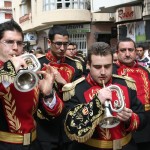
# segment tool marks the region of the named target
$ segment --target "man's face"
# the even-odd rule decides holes
[[[77,54],[77,47],[78,46],[74,45],[74,52],[73,50],[74,56]]]
[[[50,48],[51,46],[51,51],[54,56],[59,59],[63,57],[65,54],[65,52],[67,49],[69,38],[68,36],[65,36],[57,34],[54,36],[54,40],[52,41],[49,40]]]
[[[4,34],[3,38],[0,41],[0,60],[4,62],[5,62],[15,55],[17,56],[22,54],[23,52],[23,45],[24,47],[23,43],[22,34],[16,31],[5,31]]]
[[[110,55],[104,56],[96,55],[92,55],[91,58],[91,64],[88,63],[88,68],[89,66],[91,76],[94,81],[100,85],[103,85],[103,79],[105,84],[106,83],[110,80],[110,79],[112,75],[112,58],[111,53]]]
[[[136,60],[136,52],[135,47],[133,42],[129,41],[129,42],[127,41],[125,42],[120,42],[120,44],[119,44],[117,52],[118,52],[118,60],[122,63],[128,66],[132,66],[134,63],[135,58]]]
[[[73,45],[69,45],[67,48],[66,53],[65,51],[65,55],[70,57],[74,57],[74,46]]]
[[[141,47],[137,47],[136,50],[137,55],[141,60],[143,58],[144,54],[144,49]]]

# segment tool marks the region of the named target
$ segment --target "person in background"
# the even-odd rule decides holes
[[[145,67],[149,67],[148,68],[150,67],[148,64],[150,63],[150,59],[144,55],[145,51],[145,50],[144,46],[140,45],[139,44],[136,48],[137,60],[139,64]]]
[[[35,49],[33,48],[28,52],[33,54],[35,51]]]
[[[118,55],[116,51],[116,48],[114,48],[112,49],[113,53],[113,63],[116,63],[118,59]]]
[[[74,46],[75,44],[73,42],[69,42],[69,44],[66,51],[65,52],[65,56],[72,58],[76,60],[80,61],[81,65],[82,63],[83,69],[83,75],[87,75],[86,64],[85,60],[83,58],[76,55],[76,52],[73,52],[77,50],[76,49]]]
[[[51,93],[54,81],[54,75],[50,66],[45,65],[45,71],[39,71],[36,73],[43,75],[43,79],[38,81],[38,84],[32,89],[27,92],[17,90],[14,84],[16,81],[16,77],[19,71],[28,67],[28,65],[25,60],[22,56],[24,44],[23,40],[24,36],[21,28],[13,19],[6,22],[0,24],[0,150],[42,150],[36,137],[36,123],[33,116],[36,113],[38,104],[39,94],[41,91],[44,97],[41,98],[42,104],[43,109],[48,113],[54,116],[59,115],[58,108],[62,105],[63,107],[62,101],[59,99],[57,103],[58,105],[54,108],[50,108],[47,104],[47,102],[51,103],[51,99],[45,99],[45,97]]]
[[[70,42],[69,43],[67,47],[67,50],[65,52],[65,56],[72,57],[70,58],[75,58],[75,54],[74,50],[75,52],[74,43]]]
[[[49,61],[49,65],[53,67],[54,77],[55,75],[55,81],[54,88],[57,93],[62,100],[62,87],[67,83],[73,82],[75,80],[81,77],[83,73],[82,72],[82,66],[80,62],[80,61],[65,56],[65,53],[69,44],[69,35],[65,27],[61,26],[54,26],[49,30],[48,37],[48,42],[50,49],[46,54],[46,57]],[[36,120],[38,124],[37,126],[38,130],[37,134],[39,142],[42,147],[42,150],[62,150],[62,143],[64,131],[63,124],[63,119],[65,116],[65,109],[61,114],[61,115],[57,117],[51,117],[47,114],[43,112],[39,104],[39,107]],[[55,104],[54,102],[54,106],[55,108]]]
[[[150,149],[150,106],[150,74],[146,67],[139,65],[136,59],[136,47],[135,43],[132,39],[128,38],[123,38],[125,39],[120,40],[117,45],[118,61],[113,67],[113,73],[116,74],[133,78],[135,81],[135,82],[137,89],[137,94],[138,98],[141,102],[142,103],[145,110],[145,113],[148,117],[148,122],[145,128],[143,128],[143,129],[133,133],[133,135],[134,139],[137,144],[138,148],[138,150],[143,150],[141,149],[148,150]]]
[[[96,42],[90,47],[88,51],[87,62],[89,66],[90,71],[87,77],[74,85],[73,91],[67,90],[68,84],[64,85],[63,89],[64,95],[69,94],[71,98],[65,102],[65,105],[68,110],[65,121],[65,130],[67,135],[72,141],[65,144],[65,150],[119,150],[117,149],[126,150],[138,150],[132,136],[131,132],[135,132],[139,129],[144,127],[146,120],[143,107],[141,103],[137,97],[136,88],[133,80],[131,79],[115,75],[115,76],[112,75],[113,63],[113,53],[110,47],[107,43],[103,42]],[[101,122],[105,117],[105,113],[108,108],[114,117],[113,120],[109,115],[108,118],[110,120]],[[113,108],[120,110],[115,112],[110,109],[109,102],[111,103]],[[121,92],[119,95],[119,90]]]
[[[74,50],[73,53],[74,51],[74,56],[76,56],[77,55],[78,47],[77,43],[73,42],[74,46]]]
[[[34,54],[38,59],[41,65],[41,68],[45,67],[42,65],[44,64],[48,64],[49,62],[49,61],[46,57],[44,52],[43,51],[41,47],[37,47],[35,51],[34,50]]]

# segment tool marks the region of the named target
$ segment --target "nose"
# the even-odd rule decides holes
[[[126,50],[126,56],[129,56],[130,54],[129,50]]]
[[[101,69],[101,74],[104,75],[105,73],[105,68],[103,66]]]
[[[18,49],[18,47],[17,42],[14,42],[13,45],[13,49]]]
[[[62,44],[60,48],[60,50],[64,51],[66,48],[63,44]]]

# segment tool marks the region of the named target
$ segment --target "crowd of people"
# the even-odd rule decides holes
[[[20,70],[24,71],[29,69],[27,61],[22,57],[24,52],[24,36],[21,28],[13,19],[0,24],[0,150],[90,150],[150,150],[150,74],[149,70],[150,66],[150,56],[145,56],[145,48],[141,45],[136,46],[135,42],[131,38],[126,38],[119,40],[115,49],[113,51],[110,45],[104,42],[96,42],[91,45],[88,50],[86,58],[82,52],[78,50],[78,45],[69,40],[69,34],[65,27],[57,25],[49,29],[48,40],[49,49],[46,53],[40,46],[29,52],[35,56],[39,62],[41,67],[36,73],[38,76],[38,82],[34,88],[26,92],[17,90],[15,87],[16,77]],[[20,79],[27,80],[25,76]],[[24,84],[22,80],[19,84]],[[33,83],[34,78],[31,83]]]

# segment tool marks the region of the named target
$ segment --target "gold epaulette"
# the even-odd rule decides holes
[[[79,56],[74,56],[78,58],[83,62],[84,62],[84,61],[83,57]]]
[[[6,65],[1,68],[0,69],[0,82],[5,81],[10,82],[8,83],[13,83],[14,81],[15,75],[16,77],[16,72],[14,67],[11,61],[10,60],[8,61],[4,64]]]
[[[75,61],[76,65],[77,68],[83,71],[83,68],[81,62],[79,60],[66,56],[68,59]]]
[[[84,78],[86,77],[82,77],[76,80],[71,83],[69,83],[65,84],[62,88],[63,94],[63,99],[64,101],[68,101],[71,97],[75,95],[75,89],[76,85],[86,79]]]
[[[118,78],[124,79],[128,87],[134,90],[137,90],[135,83],[135,80],[132,78],[128,76],[124,76],[113,74],[113,77]]]

